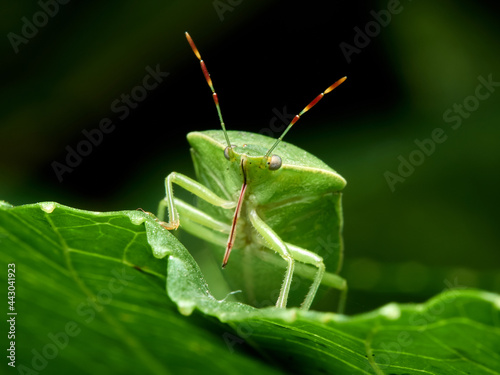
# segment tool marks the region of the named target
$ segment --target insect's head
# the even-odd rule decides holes
[[[282,165],[282,160],[280,156],[274,155],[266,156],[268,149],[258,145],[248,144],[244,144],[241,146],[234,145],[228,146],[224,149],[224,155],[227,160],[233,162],[241,162],[241,158],[245,160],[245,163],[257,165],[261,168],[266,168],[272,171],[278,170]]]
[[[204,62],[201,58],[201,56],[190,35],[186,31],[185,35],[193,51],[200,62],[201,68],[208,84],[211,90],[227,145],[224,151],[224,155],[226,159],[232,162],[236,161],[240,162],[244,157],[247,163],[254,163],[261,168],[266,168],[272,171],[280,169],[282,165],[282,160],[280,156],[271,153],[278,145],[289,130],[300,118],[303,114],[311,109],[320,100],[327,94],[345,81],[346,77],[342,77],[321,93],[312,101],[298,114],[294,118],[282,134],[270,148],[262,150],[262,147],[254,145],[249,145],[235,146],[231,144],[223,120],[220,108],[218,97],[216,93],[209,73]]]

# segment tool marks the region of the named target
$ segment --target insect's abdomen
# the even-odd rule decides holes
[[[261,218],[285,241],[313,252],[323,257],[327,272],[338,273],[342,265],[343,251],[343,245],[341,233],[343,224],[340,192],[330,192],[315,196],[302,196],[273,207],[262,207],[260,211]]]

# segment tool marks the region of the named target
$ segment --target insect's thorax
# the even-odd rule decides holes
[[[227,160],[224,154],[225,147],[223,134],[219,131],[206,131],[188,134],[188,139],[192,147],[192,155],[197,177],[200,182],[225,199],[237,201],[244,180],[247,184],[247,196],[254,194],[256,205],[273,205],[308,196],[320,196],[326,192],[333,192],[342,190],[345,185],[345,180],[326,164],[305,151],[293,145],[283,142],[274,152],[283,159],[283,166],[277,170],[270,170],[263,165],[264,156],[272,145],[275,139],[258,134],[243,132],[228,132],[234,152],[234,160]],[[241,162],[243,158],[244,163],[245,177],[243,174]]]

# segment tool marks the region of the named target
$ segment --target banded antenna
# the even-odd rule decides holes
[[[204,62],[201,57],[201,55],[193,41],[188,32],[185,32],[185,35],[194,53],[199,60],[200,61],[200,65],[206,80],[212,92],[213,98],[218,114],[220,121],[228,147],[230,148],[231,146],[222,116],[219,103],[218,97],[216,92],[215,92],[213,84],[208,71]]]
[[[288,126],[282,134],[274,144],[268,151],[264,157],[265,160],[270,156],[272,151],[276,148],[283,138],[295,123],[300,119],[302,115],[308,111],[315,105],[327,94],[333,90],[338,86],[344,82],[347,78],[346,75],[328,87],[325,91],[321,93],[304,108],[300,113],[296,115]]]

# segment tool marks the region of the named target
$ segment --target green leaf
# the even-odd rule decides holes
[[[83,211],[49,202],[16,207],[4,203],[0,208],[0,239],[2,264],[16,263],[16,367],[25,366],[38,372],[47,369],[52,373],[74,369],[74,373],[145,373],[280,373],[279,367],[288,372],[315,374],[500,374],[500,296],[482,291],[450,289],[423,304],[390,304],[371,312],[351,317],[331,313],[305,312],[295,309],[278,310],[273,308],[257,309],[237,302],[219,301],[212,296],[200,270],[190,254],[174,236],[156,223],[153,217],[137,210],[103,213]],[[5,281],[7,273],[3,271],[0,277]],[[248,350],[249,343],[258,353]]]
[[[1,285],[6,291],[7,264],[16,263],[16,303],[16,369],[21,373],[65,373],[90,374],[110,373],[123,374],[196,374],[206,371],[210,373],[233,374],[236,367],[240,373],[276,374],[281,372],[264,363],[253,359],[249,353],[241,352],[230,355],[223,335],[226,330],[221,325],[197,316],[187,318],[181,315],[165,293],[166,259],[155,259],[147,240],[146,230],[153,240],[158,227],[148,215],[137,211],[100,213],[77,210],[50,202],[16,207],[3,204],[0,208]],[[165,256],[166,248],[173,256],[186,257],[187,252],[174,236],[164,230],[161,243],[156,243],[154,249]]]

